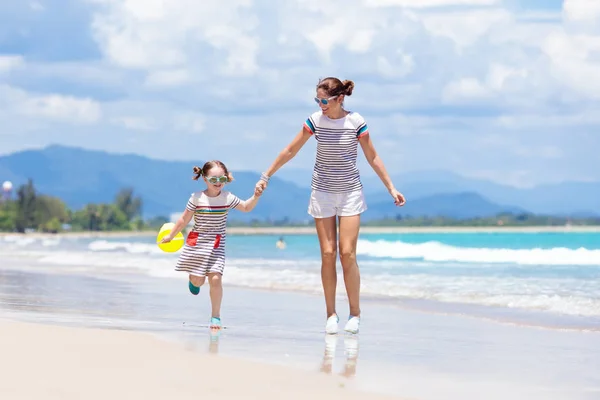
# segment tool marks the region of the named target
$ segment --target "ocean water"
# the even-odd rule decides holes
[[[395,306],[437,313],[464,315],[507,323],[538,326],[553,329],[600,330],[600,232],[536,233],[495,233],[434,233],[360,234],[357,256],[362,278],[362,296],[388,302]],[[159,279],[185,279],[184,275],[173,270],[177,255],[160,252],[151,236],[76,238],[72,237],[40,238],[36,237],[0,236],[0,264],[52,269],[60,272],[123,275],[136,274]],[[224,280],[226,285],[248,288],[321,293],[319,247],[316,235],[285,235],[287,247],[281,250],[274,246],[279,236],[261,235],[229,235],[227,239],[227,262]],[[338,296],[344,297],[343,282],[339,265]]]

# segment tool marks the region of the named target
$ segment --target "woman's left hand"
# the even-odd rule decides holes
[[[394,202],[396,206],[401,206],[405,205],[406,201],[405,198],[402,193],[401,193],[395,189],[391,189],[390,191],[390,195],[394,198]]]

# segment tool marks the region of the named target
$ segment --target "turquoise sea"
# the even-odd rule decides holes
[[[459,313],[517,323],[569,329],[600,329],[600,232],[544,233],[495,233],[437,233],[361,234],[358,244],[358,260],[362,275],[362,294],[364,298],[378,298],[399,306],[444,313]],[[0,239],[0,259],[27,260],[28,265],[55,265],[67,270],[111,273],[116,274],[132,272],[161,279],[186,279],[172,269],[178,254],[163,254],[153,242],[154,238],[150,236],[80,238],[62,237],[43,239],[32,237],[7,236]],[[229,235],[227,241],[227,263],[224,281],[226,285],[250,288],[320,293],[320,266],[318,241],[315,235],[288,235],[284,237],[287,246],[283,251],[274,246],[279,236],[261,235]],[[339,296],[345,294],[340,282]]]

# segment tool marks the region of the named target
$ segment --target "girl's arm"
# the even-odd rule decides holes
[[[245,212],[249,212],[253,210],[257,204],[259,198],[260,197],[255,194],[245,201],[241,200],[235,208],[240,211]]]
[[[171,241],[182,229],[188,225],[194,215],[194,211],[189,211],[191,210],[185,209],[181,217],[177,221],[173,229],[170,234],[164,237],[161,241],[161,243],[166,243]]]

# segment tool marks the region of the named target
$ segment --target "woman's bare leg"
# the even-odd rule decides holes
[[[360,214],[352,216],[343,216],[339,217],[339,245],[340,259],[343,270],[343,275],[350,308],[350,316],[360,316],[360,274],[356,259],[356,249],[360,226]]]
[[[326,305],[327,318],[337,313],[335,303],[337,280],[336,262],[337,252],[337,245],[336,218],[334,216],[327,218],[315,218],[315,224],[320,245],[322,265],[321,266],[321,276]]]

